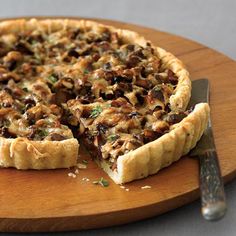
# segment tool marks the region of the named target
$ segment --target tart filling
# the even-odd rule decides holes
[[[1,140],[10,139],[1,143],[0,150],[9,153],[5,156],[13,157],[12,151],[6,151],[6,147],[12,149],[14,140],[18,140],[23,149],[28,152],[30,161],[35,164],[14,164],[10,159],[0,159],[1,166],[14,166],[19,169],[36,168],[36,169],[66,167],[75,165],[78,149],[77,139],[81,140],[88,148],[99,162],[105,162],[111,171],[118,172],[117,161],[120,157],[124,156],[140,149],[168,134],[187,117],[191,115],[191,111],[185,111],[190,96],[191,84],[188,75],[181,62],[172,55],[161,48],[157,48],[134,32],[114,28],[87,21],[61,20],[46,20],[38,21],[33,19],[29,21],[20,20],[0,23],[0,132]],[[68,149],[64,143],[77,146],[73,148],[73,158],[64,165],[62,158],[67,158],[71,153],[65,154]],[[55,150],[59,153],[54,164],[47,162]],[[130,181],[141,176],[125,177],[114,181],[119,182]],[[48,158],[39,164],[34,160],[39,156]],[[199,139],[207,121],[206,119],[200,131],[194,140]],[[60,145],[57,149],[47,150],[50,142],[54,145]],[[204,112],[209,114],[209,109],[204,107]],[[64,154],[60,156],[60,147]],[[34,155],[29,153],[34,149]]]
[[[152,110],[146,105],[136,107],[131,104],[124,98],[121,97],[111,101],[98,101],[94,103],[86,104],[82,104],[80,100],[70,100],[67,104],[67,108],[70,112],[72,114],[70,122],[75,122],[79,124],[79,127],[77,131],[78,138],[81,138],[82,142],[86,145],[92,154],[91,156],[106,160],[108,161],[113,171],[116,167],[116,161],[118,157],[123,155],[144,145],[157,139],[171,130],[173,125],[182,121],[191,111],[179,112],[174,112],[163,109],[159,107]]]
[[[143,47],[137,44],[124,44],[117,33],[111,32],[106,28],[95,31],[89,27],[85,28],[79,27],[56,30],[48,32],[36,29],[15,34],[11,33],[0,36],[0,85],[1,89],[0,96],[1,136],[6,138],[25,137],[31,140],[61,140],[73,137],[72,133],[66,125],[62,125],[63,121],[62,114],[66,121],[64,103],[68,103],[71,108],[73,101],[67,101],[74,98],[82,103],[90,103],[92,107],[97,100],[101,102],[109,100],[115,100],[122,98],[128,101],[127,109],[132,109],[132,106],[145,104],[156,109],[168,106],[168,100],[175,88],[178,80],[171,70],[160,70],[161,63],[150,43]],[[95,109],[92,118],[100,111],[100,104]],[[78,125],[80,121],[68,123],[72,125]]]

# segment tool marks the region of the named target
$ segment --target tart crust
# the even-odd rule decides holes
[[[25,138],[8,139],[1,137],[0,140],[0,166],[5,167],[14,167],[18,169],[45,169],[68,168],[76,165],[77,161],[79,145],[77,139],[74,138],[61,141],[32,141]]]

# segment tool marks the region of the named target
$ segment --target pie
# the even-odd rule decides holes
[[[0,167],[14,167],[18,169],[45,169],[66,168],[75,166],[78,160],[79,148],[79,141],[90,151],[92,157],[117,184],[125,183],[157,173],[160,169],[169,165],[190,151],[200,138],[207,124],[209,113],[209,106],[205,103],[201,103],[190,109],[186,110],[191,95],[191,83],[188,72],[181,61],[165,50],[155,46],[137,33],[108,26],[85,20],[52,19],[40,20],[32,19],[28,20],[21,19],[0,22]]]

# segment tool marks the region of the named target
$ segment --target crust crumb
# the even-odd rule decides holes
[[[90,181],[90,179],[86,177],[84,177],[83,176],[82,181],[86,181],[86,182]]]
[[[78,163],[77,166],[79,169],[87,169],[87,165],[86,164]]]
[[[78,177],[75,175],[77,174],[75,174],[71,172],[67,174],[69,175],[67,176],[74,178]]]
[[[146,186],[142,186],[141,189],[150,189],[152,187],[147,185]]]

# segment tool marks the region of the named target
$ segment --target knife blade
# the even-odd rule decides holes
[[[214,138],[212,128],[211,119],[209,118],[208,124],[206,129],[204,132],[202,137],[195,148],[188,154],[191,156],[198,157],[199,161],[199,168],[201,203],[202,207],[201,209],[203,217],[207,220],[219,220],[225,215],[226,211],[226,203],[225,198],[224,187],[218,160]],[[192,86],[193,86],[191,99],[189,105],[191,107],[198,103],[203,102],[209,103],[209,81],[206,79],[201,79],[193,81]]]

